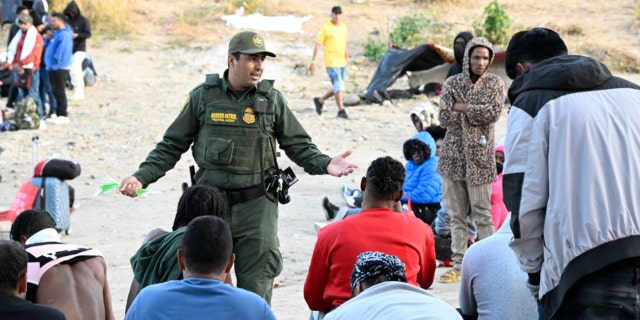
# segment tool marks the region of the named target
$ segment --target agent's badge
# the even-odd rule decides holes
[[[190,101],[190,97],[188,94],[187,96],[183,103],[181,108],[180,109],[181,113],[184,110],[189,103]]]
[[[252,124],[256,122],[255,114],[253,110],[253,108],[249,107],[244,110],[243,118],[242,116],[242,118],[244,122],[248,124]]]
[[[263,47],[263,42],[264,44],[262,37],[258,36],[259,35],[254,35],[253,39],[253,44],[257,47]]]

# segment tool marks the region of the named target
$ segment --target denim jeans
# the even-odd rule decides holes
[[[29,90],[18,88],[18,101],[24,99],[28,95],[34,98],[37,103],[39,110],[40,117],[43,118],[45,114],[44,107],[40,98],[39,91],[40,78],[39,74],[39,70],[34,70],[32,80],[31,87]]]
[[[616,268],[605,268],[581,279],[571,288],[565,297],[561,307],[552,319],[640,319],[640,266],[625,266]]]
[[[45,69],[40,69],[40,86],[39,88],[40,92],[40,96],[41,102],[44,108],[46,100],[49,102],[49,114],[56,114],[56,110],[57,106],[56,100],[54,96],[49,78],[49,72]]]

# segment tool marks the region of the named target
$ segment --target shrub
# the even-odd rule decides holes
[[[494,0],[484,8],[483,15],[480,20],[476,20],[473,24],[475,35],[486,38],[493,44],[504,44],[508,41],[507,34],[512,24],[512,20],[508,16],[504,10],[498,4],[497,0]]]
[[[378,38],[367,38],[367,42],[364,46],[365,51],[364,54],[365,57],[372,59],[375,61],[379,61],[386,52],[388,47],[386,43]]]
[[[419,15],[403,16],[398,22],[390,36],[390,39],[393,44],[400,48],[410,49],[424,41],[423,40],[422,33],[425,28],[431,24],[431,21],[423,16]]]
[[[254,13],[260,9],[261,7],[261,0],[228,0],[228,1],[234,8],[244,7],[246,11],[246,13]]]
[[[90,21],[92,33],[110,38],[114,38],[131,33],[134,29],[134,24],[132,23],[133,15],[133,7],[137,5],[137,0],[76,0],[82,14]],[[62,12],[66,6],[71,1],[67,0],[51,0],[51,11]]]

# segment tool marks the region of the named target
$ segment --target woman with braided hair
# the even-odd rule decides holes
[[[148,285],[165,282],[169,280],[182,280],[182,271],[178,265],[177,252],[180,247],[184,233],[190,221],[198,217],[210,215],[225,219],[229,211],[229,207],[225,194],[215,187],[196,184],[185,190],[179,201],[171,233],[159,228],[152,230],[145,238],[141,247],[130,260],[134,275],[127,300],[126,308],[127,310],[139,292]],[[229,276],[224,282],[233,283]]]
[[[402,189],[405,178],[405,168],[400,162],[390,157],[382,157],[373,161],[361,181],[363,195],[362,212],[333,223],[320,230],[311,260],[304,288],[304,297],[310,309],[324,313],[329,312],[351,298],[350,276],[357,257],[360,253],[368,251],[377,251],[397,256],[405,263],[407,283],[427,289],[433,282],[436,267],[433,235],[430,227],[412,215],[400,213],[393,210],[404,194]]]

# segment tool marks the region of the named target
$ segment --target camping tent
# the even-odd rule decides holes
[[[397,78],[403,76],[409,72],[425,70],[429,70],[435,67],[446,68],[448,71],[448,65],[454,61],[452,52],[447,52],[451,50],[431,44],[422,45],[410,50],[395,48],[389,48],[383,57],[369,85],[364,99],[369,103],[382,103],[382,101],[389,99],[387,92],[387,88],[393,84]]]
[[[391,100],[386,89],[393,84],[397,78],[407,75],[409,78],[409,91],[415,92],[418,87],[425,84],[434,84],[437,86],[441,85],[446,80],[446,76],[450,67],[455,61],[452,49],[439,46],[432,43],[426,45],[422,45],[411,50],[391,48],[386,52],[373,76],[366,93],[363,99],[368,103],[381,103],[385,100]],[[494,60],[488,71],[501,77],[508,87],[512,81],[506,75],[504,69],[504,63],[505,51],[500,51],[495,54]]]

